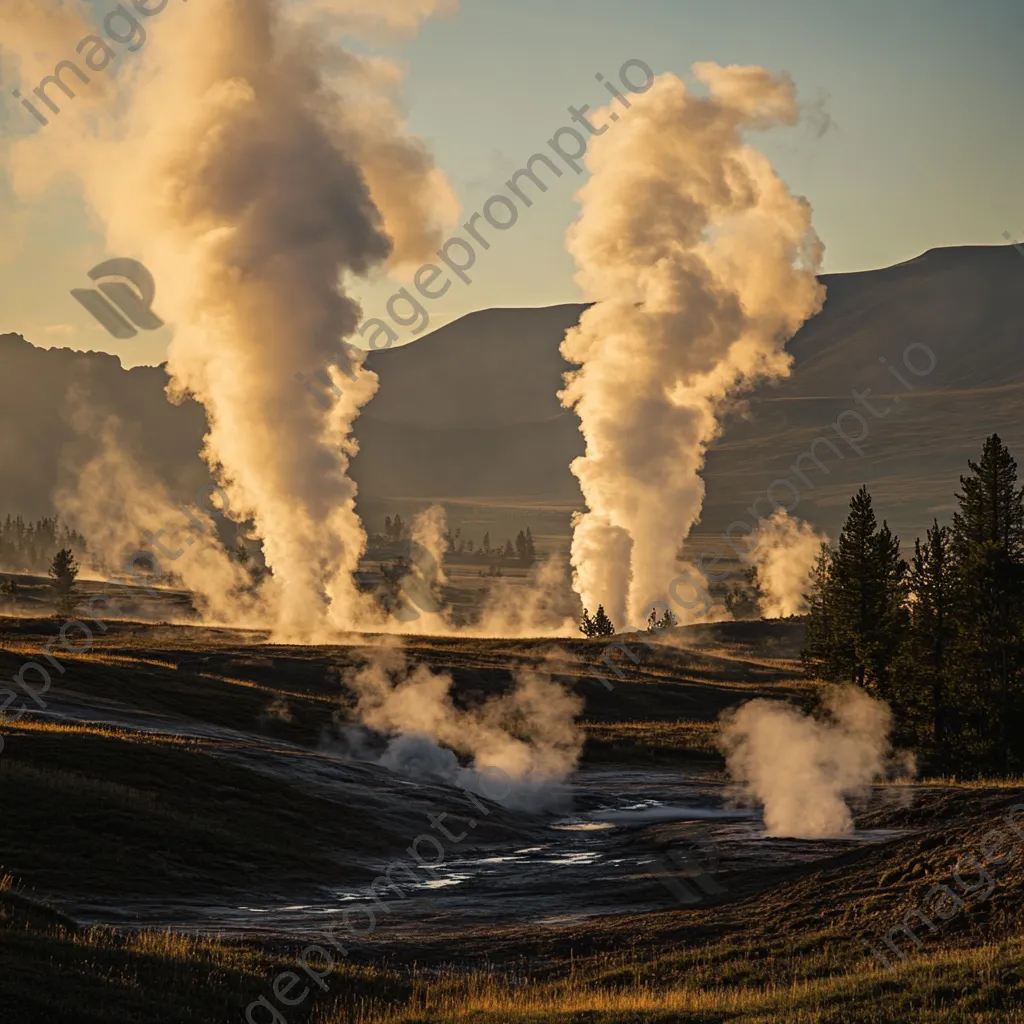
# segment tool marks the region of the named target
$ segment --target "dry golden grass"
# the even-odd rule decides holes
[[[209,679],[261,692],[271,696],[284,699],[303,700],[336,708],[338,701],[337,694],[319,694],[312,692],[301,692],[284,690],[236,677],[206,672],[198,672],[193,675],[201,679]]]
[[[714,739],[719,729],[718,722],[707,721],[679,720],[675,721],[641,721],[606,723],[586,723],[584,727],[588,737],[602,743],[612,743],[621,742],[658,748],[684,749],[712,753],[716,750]]]
[[[990,777],[961,778],[954,775],[925,777],[911,781],[903,780],[880,781],[879,785],[898,787],[917,787],[921,786],[936,787],[955,787],[959,789],[1001,789],[1005,790],[1024,789],[1024,776]]]
[[[583,726],[586,736],[583,759],[588,762],[613,762],[651,764],[665,764],[694,760],[720,762],[721,756],[715,745],[718,723],[711,721],[680,720],[676,721],[586,722]]]
[[[46,733],[82,736],[94,736],[150,746],[168,745],[189,747],[205,745],[211,742],[171,734],[145,733],[117,726],[98,723],[66,723],[43,719],[24,719],[16,722],[3,722],[4,732]]]
[[[690,982],[672,986],[659,986],[637,979],[630,983],[604,986],[584,973],[573,973],[561,980],[541,982],[498,975],[448,973],[415,980],[407,1003],[399,1007],[368,999],[353,1012],[324,1012],[313,1017],[315,1024],[444,1024],[470,1020],[479,1024],[587,1021],[591,1023],[620,1021],[733,1021],[744,1024],[780,1021],[792,1022],[889,1021],[893,1020],[1007,1022],[1024,1022],[1024,1011],[986,1006],[997,989],[1006,994],[1010,1006],[1020,1006],[1019,996],[1007,988],[1007,973],[1012,970],[1015,985],[1024,959],[1023,939],[965,949],[953,949],[915,957],[889,971],[865,961],[859,969],[847,970],[839,963],[828,976],[793,978],[760,984],[704,986]],[[904,1004],[915,1007],[913,1018],[898,1010]],[[960,995],[966,1004],[955,1011]]]
[[[53,656],[62,662],[74,661],[113,666],[123,666],[148,665],[173,671],[178,667],[174,661],[142,656],[122,655],[104,651],[96,651],[72,648],[70,651],[61,646],[54,645],[52,649]],[[37,657],[40,653],[40,644],[9,644],[4,647],[5,653],[23,655],[27,658]]]
[[[95,927],[81,930],[67,938],[77,947],[96,950],[115,950],[142,957],[152,957],[190,969],[199,964],[244,970],[265,969],[269,958],[256,948],[242,945],[227,945],[218,940],[178,933],[169,930],[152,930],[136,932],[119,932],[111,928]]]

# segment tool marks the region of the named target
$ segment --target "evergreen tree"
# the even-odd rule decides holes
[[[590,615],[588,609],[584,608],[583,614],[579,628],[580,632],[587,637],[591,638],[596,635],[594,621]]]
[[[828,622],[827,631],[821,635],[818,622],[812,631],[813,660],[825,670],[826,678],[847,680],[887,698],[891,693],[893,665],[906,634],[906,562],[900,557],[898,540],[884,523],[878,527],[869,492],[863,485],[851,501],[850,512],[840,536],[837,549],[824,564],[825,587],[812,597],[823,604],[817,613]]]
[[[597,612],[594,617],[593,622],[594,631],[593,635],[598,637],[607,636],[611,636],[615,634],[615,627],[607,615],[602,605],[599,605]]]
[[[61,548],[66,548],[77,554],[84,553],[86,549],[84,538],[73,529],[64,524],[56,517],[45,517],[27,525],[20,515],[14,519],[8,514],[0,527],[0,562],[12,568],[36,572],[47,571],[54,553]]]
[[[902,645],[906,642],[909,627],[908,598],[908,563],[901,557],[898,537],[891,532],[885,520],[875,537],[875,562],[877,593],[873,631],[868,647],[871,688],[890,698],[895,688],[894,670]]]
[[[910,628],[903,673],[907,683],[906,691],[898,695],[897,715],[906,717],[917,708],[925,709],[924,717],[930,726],[928,740],[934,749],[936,763],[948,760],[951,691],[956,653],[958,597],[960,590],[959,572],[954,556],[951,530],[934,521],[923,543],[917,539],[908,577],[909,590],[912,596],[910,604]]]
[[[954,541],[964,554],[968,545],[989,543],[1003,549],[1010,560],[1018,562],[1024,557],[1024,505],[1021,488],[1017,488],[1017,464],[997,434],[986,438],[980,463],[967,462],[972,476],[959,478],[963,493],[956,495],[960,508],[953,518]]]
[[[490,541],[489,532],[485,532],[482,542],[482,550],[485,555],[490,554],[491,549],[490,546]]]
[[[659,619],[656,608],[652,608],[647,620],[646,631],[651,634],[658,632],[661,633],[676,627],[679,621],[670,608],[666,607],[665,611]]]
[[[838,548],[831,567],[833,586],[832,594],[837,620],[835,655],[843,677],[864,688],[867,681],[867,649],[877,595],[873,576],[873,539],[878,526],[866,486],[862,488],[851,501],[850,512],[840,536]]]
[[[750,566],[742,573],[743,583],[727,589],[724,599],[726,609],[734,619],[750,619],[758,617],[759,605],[763,597],[757,566]]]
[[[1021,635],[1024,624],[1024,493],[1017,485],[1017,465],[997,434],[986,439],[980,463],[968,462],[971,475],[961,478],[961,493],[956,495],[960,507],[953,519],[953,546],[959,565],[965,593],[959,638],[965,696],[970,701],[979,741],[978,755],[1005,774],[1014,747],[1018,762],[1024,753],[1020,721],[1024,706],[1022,698],[1022,654]]]
[[[810,590],[804,595],[808,605],[807,621],[804,646],[800,654],[804,669],[808,674],[827,679],[840,678],[843,673],[835,621],[835,598],[832,580],[833,551],[827,543],[822,543],[818,558],[809,575]]]
[[[516,552],[520,561],[521,562],[526,563],[526,537],[524,531],[520,530],[517,535],[515,543]]]
[[[529,527],[527,527],[525,535],[526,546],[525,549],[527,565],[532,565],[536,559],[536,551],[531,531]]]
[[[49,570],[49,574],[53,581],[51,585],[55,600],[55,612],[58,617],[67,619],[74,618],[77,595],[75,591],[75,581],[79,572],[79,568],[70,549],[62,548],[54,557]]]

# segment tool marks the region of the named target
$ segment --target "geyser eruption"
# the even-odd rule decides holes
[[[865,793],[873,782],[886,775],[894,763],[890,741],[892,718],[888,706],[854,687],[834,688],[825,704],[830,717],[820,720],[803,714],[783,701],[756,699],[724,714],[718,744],[727,759],[727,766],[741,796],[763,803],[766,829],[770,836],[806,838],[839,837],[853,833],[853,822],[846,798]]]
[[[562,354],[581,368],[568,374],[561,401],[578,414],[587,452],[573,463],[588,509],[576,517],[571,554],[575,588],[587,608],[603,605],[617,626],[642,623],[654,602],[664,602],[678,570],[675,553],[700,516],[705,492],[699,473],[730,399],[759,380],[785,377],[791,363],[784,346],[803,322],[821,308],[824,291],[815,278],[823,249],[812,229],[810,204],[791,194],[764,156],[744,141],[743,131],[796,122],[798,110],[793,83],[761,68],[697,64],[693,72],[708,87],[708,97],[694,95],[676,76],[659,76],[644,94],[629,97],[631,109],[618,113],[618,123],[593,139],[586,162],[593,174],[578,196],[583,208],[567,239],[579,268],[577,279],[595,303],[563,340]]]
[[[139,18],[148,32],[147,45],[119,65],[117,100],[102,118],[82,118],[71,108],[57,122],[19,143],[12,163],[14,183],[23,195],[62,172],[77,176],[105,227],[112,252],[140,257],[158,281],[159,314],[175,328],[168,359],[172,399],[192,395],[205,406],[209,427],[203,455],[230,497],[231,516],[252,520],[273,575],[268,599],[282,633],[309,637],[324,629],[356,627],[376,614],[371,600],[359,592],[352,577],[366,542],[347,468],[356,449],[351,425],[378,387],[376,375],[364,369],[357,353],[330,372],[342,395],[324,410],[297,386],[293,374],[338,361],[341,341],[355,334],[363,315],[346,290],[351,279],[424,256],[441,242],[438,211],[451,212],[453,197],[420,141],[407,136],[393,96],[399,75],[389,62],[349,52],[328,41],[339,33],[395,27],[409,29],[443,0],[298,0],[206,0],[169,7],[157,18]],[[66,13],[62,0],[44,0],[33,7]],[[126,508],[125,532],[139,531]]]
[[[380,762],[397,771],[440,778],[513,807],[540,807],[562,801],[561,784],[575,767],[583,746],[583,735],[574,722],[584,703],[544,672],[523,667],[517,670],[512,691],[465,710],[456,706],[451,698],[452,677],[421,664],[411,667],[402,651],[394,641],[368,652],[364,666],[346,681],[359,697],[355,714],[361,724],[390,738]],[[455,754],[468,755],[471,764],[462,767]]]

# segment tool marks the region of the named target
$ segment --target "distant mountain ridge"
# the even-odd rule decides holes
[[[192,400],[174,407],[162,393],[168,379],[164,368],[140,366],[126,371],[116,356],[100,352],[82,352],[65,348],[40,349],[16,334],[0,335],[0,512],[18,512],[30,519],[54,514],[53,496],[57,487],[71,478],[81,454],[78,435],[71,423],[77,409],[82,406],[119,417],[127,442],[143,462],[154,469],[174,493],[188,498],[209,475],[197,454],[207,425],[203,408]]]
[[[999,432],[1024,463],[1024,428],[1020,415],[1024,384],[1024,260],[1013,246],[932,249],[913,260],[879,270],[822,276],[828,293],[823,311],[800,330],[787,347],[795,359],[789,379],[760,387],[737,408],[708,454],[703,534],[717,533],[744,514],[773,481],[791,475],[791,465],[820,435],[831,439],[841,458],[819,443],[815,453],[827,452],[826,472],[815,471],[796,511],[836,536],[853,489],[867,482],[892,525],[909,538],[951,505],[960,476],[988,433]],[[482,311],[460,319],[409,347],[373,354],[371,364],[381,375],[381,391],[356,425],[363,448],[354,470],[368,493],[495,499],[500,497],[579,502],[579,492],[567,466],[584,449],[575,416],[562,410],[555,396],[567,365],[556,352],[565,330],[577,321],[583,305],[562,305],[543,309]],[[902,365],[906,346],[926,345],[936,358],[933,371],[919,378]],[[829,427],[842,415],[840,426],[854,440],[862,430],[855,414],[865,417],[868,432],[860,455]],[[931,359],[916,347],[908,355],[922,369]],[[491,372],[494,350],[500,350],[501,372]],[[877,418],[854,398],[854,390],[877,411]],[[915,390],[909,392],[890,371],[897,370]]]
[[[758,389],[733,413],[707,456],[707,502],[701,533],[717,532],[744,513],[773,481],[792,474],[791,465],[817,437],[825,436],[842,457],[818,443],[827,472],[816,470],[796,512],[835,535],[851,491],[866,482],[893,528],[910,538],[949,507],[961,473],[988,433],[999,432],[1024,463],[1024,310],[1024,260],[1013,246],[937,248],[899,265],[878,270],[823,276],[828,293],[824,309],[787,345],[795,360],[791,378]],[[557,403],[562,373],[571,368],[558,353],[559,343],[586,306],[569,304],[541,308],[485,310],[469,314],[406,346],[372,353],[368,363],[381,377],[380,391],[356,423],[361,450],[352,467],[365,503],[393,497],[578,505],[581,497],[567,465],[584,450],[576,418]],[[193,401],[172,407],[161,393],[167,378],[162,368],[123,369],[113,355],[37,348],[15,335],[0,336],[0,493],[10,508],[32,516],[52,513],[52,493],[73,459],[74,433],[61,417],[69,395],[78,394],[118,415],[128,427],[139,454],[160,471],[174,494],[190,494],[206,472],[197,455],[204,428],[203,410]],[[861,430],[855,413],[868,425],[861,456],[830,427],[837,419],[852,438]],[[902,363],[908,344],[920,369],[934,353],[934,370],[917,378]],[[878,417],[852,395],[854,391],[881,413]],[[894,369],[914,388],[909,392],[892,373]],[[313,400],[297,385],[296,401]]]

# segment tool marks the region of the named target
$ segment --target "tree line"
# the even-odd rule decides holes
[[[1018,486],[1017,464],[997,434],[987,438],[979,462],[968,461],[968,473],[961,477],[951,524],[934,523],[917,541],[909,562],[901,554],[899,540],[884,521],[879,525],[866,486],[857,491],[836,547],[824,545],[811,575],[806,641],[802,655],[806,670],[826,680],[851,682],[886,701],[894,711],[897,742],[918,748],[930,770],[965,774],[1018,773],[1024,770],[1024,488]]]
[[[0,525],[0,566],[8,570],[42,573],[47,571],[56,552],[63,549],[68,549],[81,555],[86,551],[86,543],[82,535],[62,522],[56,517],[47,517],[27,522],[19,515],[13,518],[9,513]]]
[[[476,561],[499,562],[517,561],[527,567],[535,562],[537,554],[531,530],[528,526],[519,531],[514,542],[509,538],[501,545],[492,546],[489,532],[485,532],[481,541],[477,543],[471,538],[463,537],[461,527],[444,534],[448,555],[456,555]],[[398,515],[385,517],[383,533],[372,534],[368,541],[370,552],[403,544],[411,538],[411,527]]]

